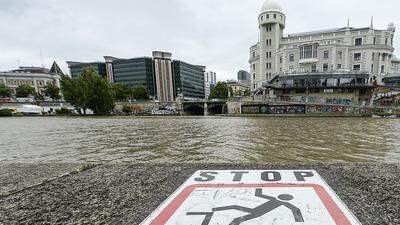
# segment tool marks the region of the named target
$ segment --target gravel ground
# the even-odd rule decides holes
[[[38,185],[23,189],[8,195],[0,197],[0,224],[138,224],[190,176],[197,170],[204,169],[216,170],[223,169],[316,169],[342,199],[349,208],[363,224],[400,224],[400,164],[347,164],[314,164],[310,165],[292,164],[237,165],[227,164],[109,164],[101,165],[68,175],[45,181]],[[15,169],[8,170],[8,174],[1,172],[1,179],[13,180],[14,175],[19,179],[21,173],[25,173],[33,168],[29,163],[24,169],[23,164],[19,164],[19,171]],[[9,187],[10,182],[1,182],[0,185],[6,185],[9,190],[17,190]],[[38,180],[45,180],[50,176],[48,175]],[[0,168],[7,168],[7,165],[1,165]],[[52,168],[52,164],[48,164],[48,168]],[[74,168],[77,166],[72,164],[70,168]],[[45,164],[40,165],[45,169]]]

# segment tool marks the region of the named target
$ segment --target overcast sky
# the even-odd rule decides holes
[[[151,56],[152,50],[162,50],[171,52],[174,59],[179,59],[190,63],[205,65],[208,70],[216,71],[219,80],[236,78],[237,70],[248,70],[249,47],[257,42],[258,38],[257,18],[264,0],[98,0],[0,0],[0,71],[10,70],[20,66],[38,66],[43,65],[49,67],[53,60],[57,61],[65,72],[69,72],[65,60],[82,61],[103,61],[102,55],[131,58],[141,56]],[[286,34],[291,33],[347,26],[347,18],[350,18],[350,25],[356,27],[369,26],[371,16],[374,16],[375,28],[386,29],[390,21],[400,26],[400,0],[394,0],[279,0],[287,17]],[[395,35],[395,48],[400,50],[400,37]]]

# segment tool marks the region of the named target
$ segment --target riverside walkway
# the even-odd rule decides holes
[[[400,174],[400,164],[365,164],[361,163],[353,164],[349,163],[341,164],[265,164],[259,165],[233,164],[136,164],[128,163],[95,165],[83,164],[72,164],[44,163],[32,164],[8,163],[2,162],[0,166],[0,224],[138,224],[190,176],[197,170],[238,169],[315,169],[328,183],[363,224],[400,224],[400,186],[398,182]]]

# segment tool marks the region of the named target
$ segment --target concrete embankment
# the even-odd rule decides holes
[[[0,224],[138,224],[190,176],[197,170],[237,169],[316,169],[363,224],[400,224],[400,164],[395,164],[306,164],[266,164],[262,165],[230,164],[135,164],[129,163],[96,165],[62,164],[16,164],[0,163]]]

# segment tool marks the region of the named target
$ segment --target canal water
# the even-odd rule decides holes
[[[23,117],[21,118],[0,118],[0,161],[15,162],[48,162],[52,161],[73,162],[101,162],[120,161],[143,162],[239,162],[252,163],[285,162],[381,162],[400,163],[400,120],[364,118],[304,118],[300,117],[278,118],[240,118],[218,117],[116,117],[101,118]]]

